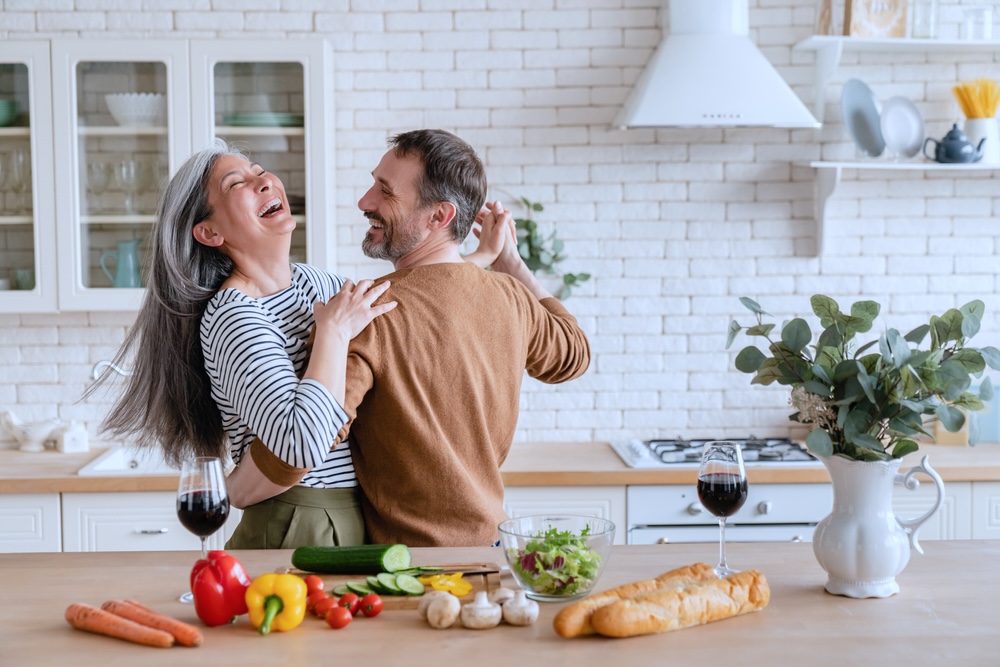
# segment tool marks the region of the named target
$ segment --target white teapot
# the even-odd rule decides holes
[[[13,435],[19,446],[20,451],[27,452],[39,452],[44,451],[46,442],[54,440],[65,426],[61,419],[52,419],[31,423],[26,423],[21,420],[11,411],[5,411],[0,414],[0,424]]]

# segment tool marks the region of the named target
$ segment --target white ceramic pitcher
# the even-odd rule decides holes
[[[923,554],[917,538],[917,531],[938,509],[943,501],[944,485],[939,475],[930,467],[927,456],[923,457],[920,464],[909,469],[905,475],[896,473],[902,460],[863,462],[833,456],[822,459],[832,479],[834,492],[833,511],[819,523],[813,537],[813,549],[819,564],[829,574],[825,588],[829,593],[857,598],[888,597],[900,591],[895,578],[907,566],[911,548]],[[912,490],[920,486],[914,475],[919,472],[927,474],[937,487],[937,497],[932,509],[916,519],[903,519],[896,517],[892,509],[893,487],[897,482]]]

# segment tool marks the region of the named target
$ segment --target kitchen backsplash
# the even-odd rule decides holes
[[[752,387],[723,347],[729,318],[751,321],[737,297],[753,296],[779,319],[809,313],[808,296],[821,291],[846,302],[867,297],[883,303],[883,324],[904,330],[975,297],[987,302],[987,314],[975,345],[1000,345],[1000,288],[997,284],[1000,198],[996,171],[941,173],[848,170],[829,205],[824,250],[818,257],[811,160],[856,158],[839,116],[840,87],[850,77],[866,80],[881,101],[900,94],[913,100],[924,116],[927,134],[940,138],[961,115],[950,89],[960,79],[1000,76],[1000,53],[846,53],[827,89],[826,122],[821,130],[733,129],[616,130],[609,124],[660,39],[661,0],[197,0],[89,1],[5,0],[0,18],[0,38],[12,40],[63,37],[245,37],[255,39],[329,38],[335,52],[337,177],[337,272],[355,278],[385,274],[391,267],[364,258],[358,246],[368,224],[355,208],[390,133],[418,127],[442,127],[456,131],[478,148],[488,167],[493,196],[512,206],[521,195],[545,204],[538,221],[566,241],[566,270],[594,275],[566,302],[590,336],[594,360],[584,378],[554,388],[526,380],[517,440],[603,440],[627,436],[788,434],[786,391]],[[95,362],[111,357],[133,317],[94,312],[52,315],[0,315],[0,409],[12,409],[23,419],[84,419],[93,435],[109,404],[107,394],[80,401]],[[814,53],[791,48],[814,31],[815,0],[753,0],[750,9],[751,36],[805,102],[811,105]],[[963,4],[942,2],[940,37],[957,39]]]

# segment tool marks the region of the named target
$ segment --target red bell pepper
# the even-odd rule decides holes
[[[211,627],[231,623],[239,616],[248,612],[245,594],[251,583],[251,579],[242,565],[236,558],[220,550],[208,551],[207,558],[198,560],[191,571],[190,584],[193,595],[196,614],[204,624]]]

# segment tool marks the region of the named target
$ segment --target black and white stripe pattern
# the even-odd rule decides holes
[[[330,446],[339,430],[347,421],[347,415],[325,387],[314,380],[299,381],[297,374],[304,366],[308,353],[306,345],[314,320],[312,307],[316,301],[326,301],[342,287],[344,279],[303,264],[293,264],[291,288],[261,299],[251,298],[234,289],[223,289],[213,297],[206,307],[200,330],[206,370],[212,384],[212,394],[220,410],[225,430],[230,440],[233,460],[238,464],[256,435],[282,460],[295,467],[313,469],[299,484],[319,488],[352,487],[357,485],[352,459],[346,442],[331,452]]]

